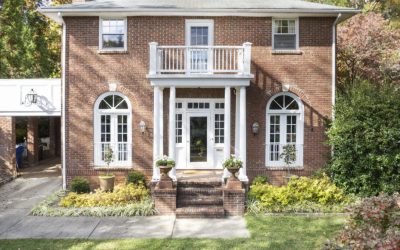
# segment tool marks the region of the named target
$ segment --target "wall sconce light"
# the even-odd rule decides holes
[[[142,121],[144,120],[140,121],[139,126],[141,133],[144,134],[146,130],[146,125],[144,121]]]
[[[38,96],[36,92],[35,93],[34,89],[32,89],[26,94],[25,98],[25,102],[26,100],[27,104],[36,104],[37,102]]]
[[[259,133],[259,128],[260,126],[258,122],[254,122],[251,126],[251,129],[254,136]]]

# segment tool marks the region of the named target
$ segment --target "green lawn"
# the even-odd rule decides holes
[[[345,218],[336,216],[319,217],[287,216],[263,216],[246,216],[248,227],[251,233],[251,239],[218,240],[206,239],[135,239],[113,240],[101,241],[103,240],[6,240],[0,241],[0,249],[75,249],[73,250],[90,249],[159,249],[275,249],[320,249],[327,238],[331,238],[343,225]],[[212,230],[212,224],[209,229]]]

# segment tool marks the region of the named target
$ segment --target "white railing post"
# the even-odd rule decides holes
[[[149,45],[150,46],[149,50],[149,54],[150,58],[149,57],[150,64],[149,71],[149,75],[153,75],[157,74],[157,57],[158,59],[157,53],[157,49],[158,43],[156,42],[150,42]]]
[[[191,57],[193,57],[189,54],[191,53],[190,47],[185,47],[185,58],[186,56],[185,60],[186,58],[185,70],[185,74],[189,74],[190,73],[191,63]]]
[[[243,56],[243,74],[250,74],[251,66],[251,47],[252,43],[248,42],[247,42],[243,44],[244,49]]]

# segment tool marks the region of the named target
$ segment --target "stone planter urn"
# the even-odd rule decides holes
[[[242,189],[242,184],[240,180],[238,179],[236,175],[240,168],[227,168],[227,169],[231,174],[227,181],[226,188],[231,189]]]
[[[114,188],[115,177],[114,175],[108,176],[110,175],[105,175],[103,176],[99,176],[100,188],[103,191],[110,191],[112,192]]]
[[[173,188],[173,184],[172,180],[169,176],[168,174],[171,170],[174,167],[166,165],[164,166],[160,165],[162,166],[159,166],[160,172],[160,179],[156,186],[159,189],[171,189]]]

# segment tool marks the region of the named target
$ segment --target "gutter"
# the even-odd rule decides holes
[[[65,113],[66,107],[66,99],[65,95],[66,91],[65,92],[66,84],[66,24],[60,13],[57,14],[61,18],[62,22],[62,53],[61,57],[62,63],[61,61],[62,73],[62,77],[61,81],[62,85],[62,102],[61,115],[62,119],[61,123],[62,137],[62,173],[63,185],[62,183],[63,190],[66,190],[67,185],[66,172],[66,117]]]

